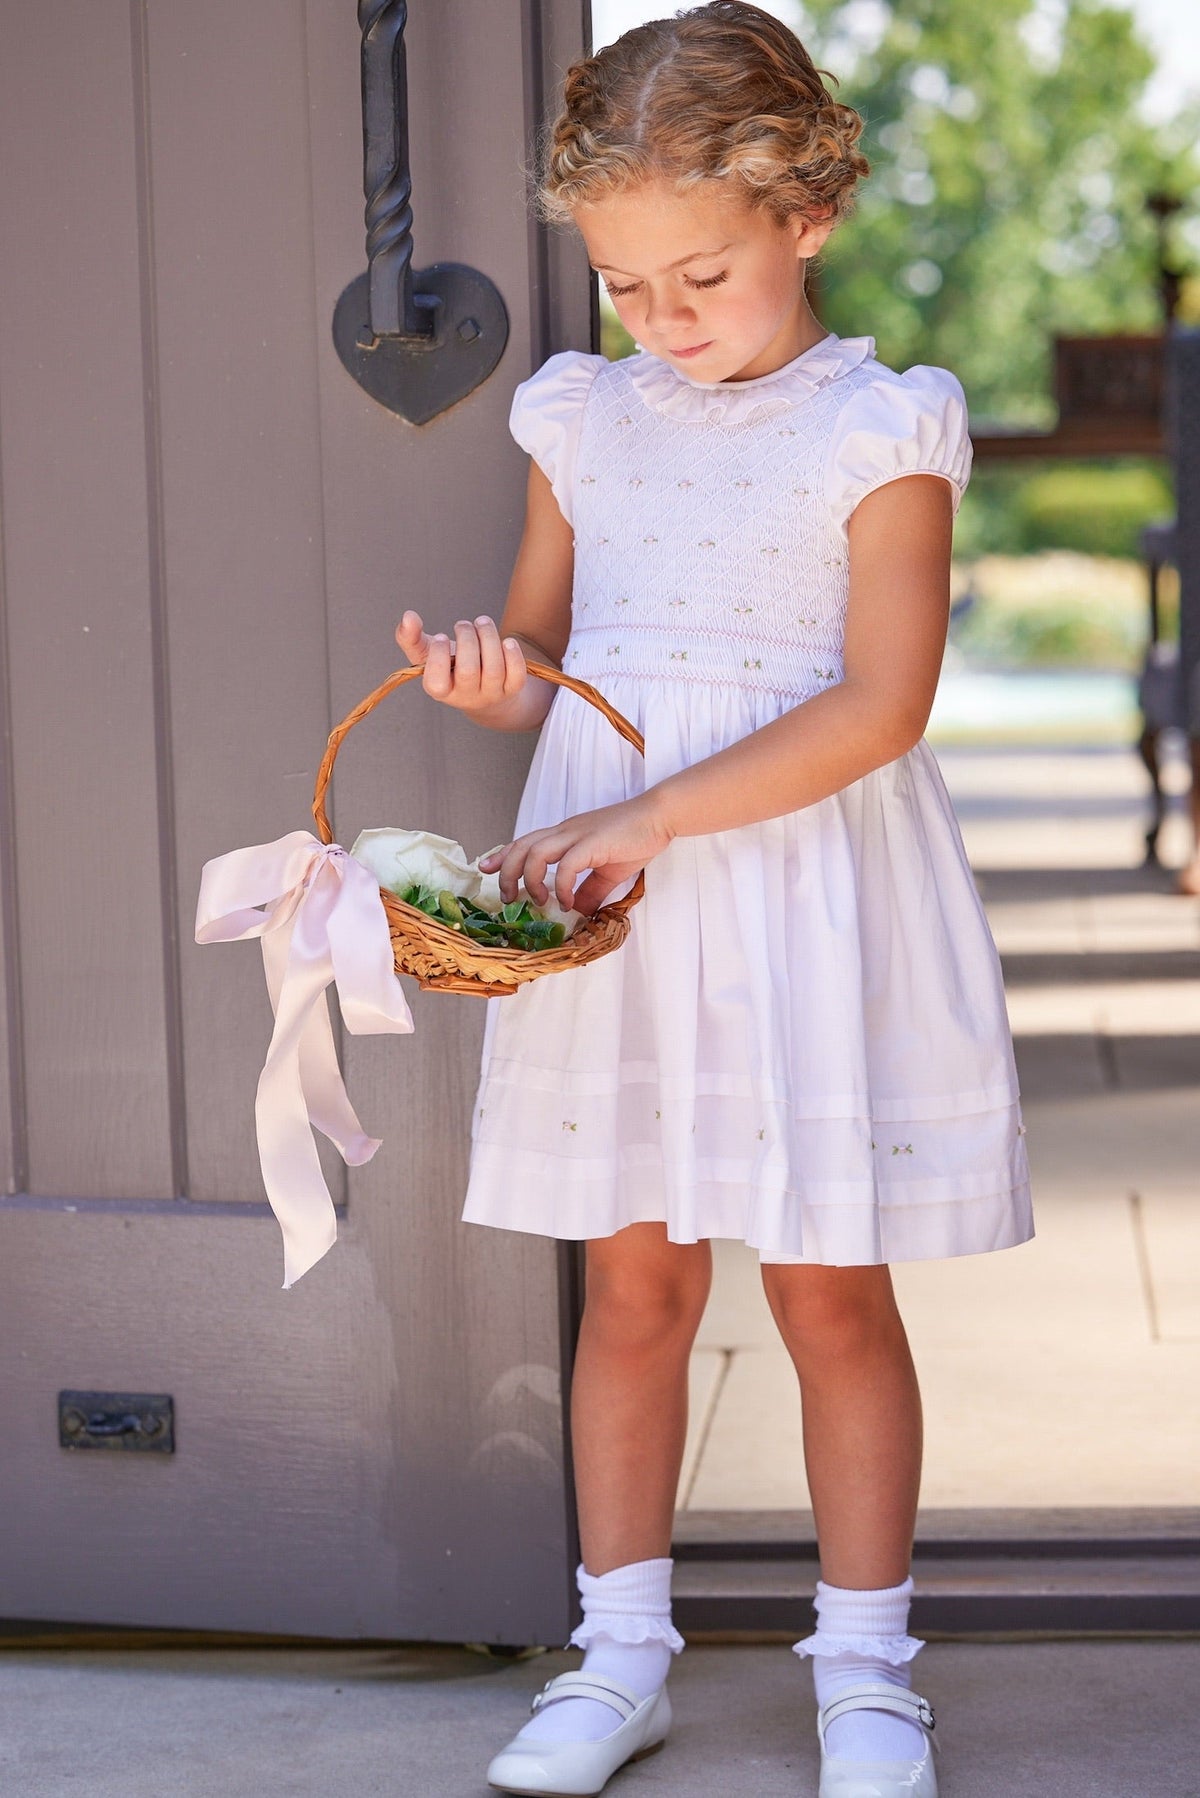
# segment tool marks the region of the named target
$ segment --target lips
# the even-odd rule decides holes
[[[670,350],[668,353],[674,356],[686,356],[693,355],[710,346],[712,339],[697,346],[692,346],[689,348]]]

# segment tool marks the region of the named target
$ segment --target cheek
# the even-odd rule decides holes
[[[774,296],[761,288],[749,285],[741,285],[727,293],[716,289],[717,305],[710,310],[730,334],[752,337],[761,331],[765,321],[775,310]]]
[[[802,288],[797,268],[776,265],[762,270],[757,280],[741,287],[736,302],[736,320],[748,338],[773,334],[795,307]]]
[[[638,296],[631,296],[623,298],[614,297],[610,294],[608,298],[618,320],[630,337],[636,341],[643,326],[643,320],[640,314]]]

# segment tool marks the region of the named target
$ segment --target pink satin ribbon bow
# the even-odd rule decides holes
[[[370,1161],[381,1142],[364,1134],[340,1075],[324,991],[333,981],[346,1027],[352,1034],[411,1033],[415,1026],[395,969],[386,916],[375,877],[337,844],[323,845],[308,831],[296,831],[272,843],[235,850],[204,864],[194,933],[198,944],[260,938],[275,1025],[257,1089],[255,1113],[260,1161],[267,1197],[283,1232],[285,1291],[323,1256],[336,1240],[335,1213],[309,1125],[321,1130],[351,1167]]]

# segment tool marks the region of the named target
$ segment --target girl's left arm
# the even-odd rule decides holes
[[[478,864],[500,874],[501,894],[511,900],[521,879],[536,902],[543,903],[552,884],[560,904],[589,914],[676,837],[711,833],[769,819],[816,803],[909,751],[921,738],[931,709],[944,650],[949,610],[949,579],[953,512],[951,487],[940,475],[916,474],[893,479],[871,491],[857,504],[848,521],[850,569],[843,680],[727,747],[661,781],[632,799],[527,834]],[[592,870],[576,893],[575,884],[584,868]]]
[[[951,486],[938,475],[920,474],[895,479],[868,493],[851,514],[848,525],[850,564],[843,680],[721,751],[670,776],[645,793],[671,837],[718,831],[775,817],[822,800],[913,748],[924,732],[932,706],[946,641],[953,512]]]

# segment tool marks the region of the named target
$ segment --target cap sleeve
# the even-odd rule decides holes
[[[843,531],[852,511],[869,492],[899,477],[924,473],[942,476],[950,485],[955,513],[968,480],[972,461],[965,396],[957,378],[947,370],[918,364],[901,374],[886,369],[849,399],[837,419],[825,468],[825,496],[830,509]]]
[[[570,523],[572,481],[584,401],[599,368],[605,365],[605,357],[569,350],[554,354],[529,378],[516,387],[508,424],[515,441],[533,458],[548,479],[563,515]]]

